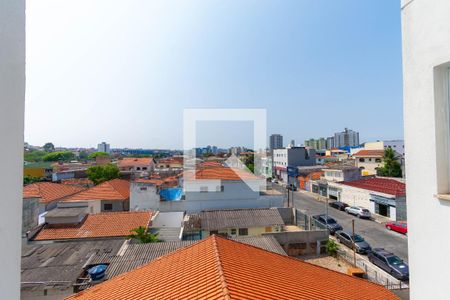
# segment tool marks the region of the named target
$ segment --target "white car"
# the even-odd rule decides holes
[[[365,208],[357,206],[349,206],[351,207],[346,207],[345,210],[348,214],[351,214],[356,216],[360,218],[371,218],[371,214],[369,210]]]

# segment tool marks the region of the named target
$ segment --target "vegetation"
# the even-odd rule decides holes
[[[88,153],[85,151],[80,151],[79,154],[79,159],[82,160],[87,160],[89,157]]]
[[[203,153],[202,156],[205,158],[210,157],[215,155],[211,152],[205,152],[207,153]]]
[[[88,158],[93,160],[97,158],[95,157],[109,157],[109,154],[105,152],[95,152],[91,154],[88,157]]]
[[[51,152],[55,151],[55,148],[53,143],[49,142],[47,143],[43,146],[45,152]]]
[[[339,251],[339,246],[334,240],[330,239],[327,241],[326,248],[326,252],[331,256],[336,257],[337,255],[338,249]]]
[[[254,173],[254,156],[253,154],[251,155],[247,155],[244,160],[244,163],[251,172]]]
[[[112,164],[106,164],[108,165],[100,166],[94,166],[87,169],[87,175],[90,180],[96,185],[97,185],[106,181],[120,177],[119,176],[119,170],[117,166]]]
[[[25,151],[24,154],[24,160],[27,162],[41,162],[44,156],[46,156],[48,153],[44,151],[35,150],[31,150],[29,151]]]
[[[41,178],[33,176],[27,175],[25,176],[24,176],[23,180],[23,184],[26,185],[31,184],[37,182],[38,182],[42,179]]]
[[[383,161],[383,167],[382,167],[377,170],[377,175],[379,176],[390,177],[402,177],[402,172],[401,165],[399,162],[395,152],[392,148],[386,148],[384,152]]]
[[[141,243],[156,243],[161,241],[158,238],[158,234],[153,234],[149,232],[148,233],[146,228],[142,226],[139,226],[139,227],[132,230],[131,231],[132,234],[129,235],[128,238],[137,240]]]
[[[75,155],[71,152],[69,151],[65,151],[63,152],[52,152],[45,155],[42,159],[44,161],[69,161],[73,159],[74,159]]]

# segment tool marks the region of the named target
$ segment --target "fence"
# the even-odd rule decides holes
[[[376,269],[371,263],[357,257],[356,258],[356,266],[361,269],[365,271],[368,280],[377,284],[382,285],[387,288],[392,290],[405,289],[409,288],[408,285],[399,280],[398,280],[381,270]],[[352,265],[354,261],[354,257],[352,252],[342,251],[344,250],[338,250],[338,255]]]

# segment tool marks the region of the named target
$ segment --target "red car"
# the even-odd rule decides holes
[[[385,225],[388,230],[392,230],[403,234],[407,235],[407,230],[408,232],[407,226],[407,222],[403,221],[404,222],[399,221],[395,221],[393,222],[389,222],[385,224]]]

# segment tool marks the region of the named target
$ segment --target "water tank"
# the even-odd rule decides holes
[[[103,279],[105,275],[105,272],[108,266],[104,264],[99,264],[101,265],[97,265],[89,269],[88,272],[89,275],[93,281],[97,281]]]

